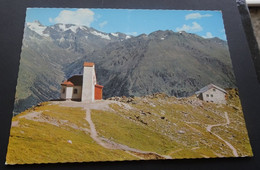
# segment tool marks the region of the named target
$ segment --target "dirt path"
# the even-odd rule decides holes
[[[62,120],[60,119],[58,120],[50,116],[44,115],[43,116],[42,112],[31,112],[25,115],[19,117],[21,118],[25,118],[25,119],[34,121],[39,122],[47,123],[58,127],[63,126],[68,126],[74,129],[83,131],[88,134],[90,133],[90,130],[88,128],[84,128],[80,127],[75,124],[72,123],[67,120]],[[19,126],[19,121],[14,121],[16,122],[12,123],[12,126]]]
[[[160,155],[154,152],[147,152],[143,151],[133,148],[129,147],[125,145],[114,142],[108,139],[99,137],[95,128],[95,126],[91,118],[91,110],[89,110],[94,108],[92,107],[89,108],[85,108],[86,110],[86,119],[90,126],[90,135],[94,141],[95,141],[100,145],[108,149],[117,149],[127,151],[134,153],[135,153],[140,156],[141,155],[143,155],[144,158],[147,155],[151,155],[154,157],[158,158],[171,159],[171,157],[169,156]],[[101,107],[103,108],[98,107],[100,111],[100,109],[108,108],[105,106]],[[91,105],[89,106],[94,106],[95,110],[97,106],[95,105]]]
[[[209,125],[206,127],[207,131],[209,132],[221,140],[231,149],[234,156],[237,157],[238,157],[238,155],[237,150],[232,146],[234,145],[232,145],[228,142],[222,138],[218,135],[212,132],[211,131],[212,128],[215,127],[229,125],[230,123],[229,116],[228,118],[228,114],[226,111],[225,114],[226,123],[221,124]]]
[[[150,157],[148,158],[163,159],[171,159],[173,158],[167,155],[160,155],[154,152],[144,151],[139,150],[134,148],[132,148],[126,145],[120,144],[105,138],[99,137],[94,124],[91,118],[91,109],[104,110],[112,110],[109,106],[109,104],[115,103],[119,103],[115,101],[97,101],[92,103],[71,102],[65,102],[60,104],[60,105],[70,107],[83,107],[86,111],[86,116],[85,118],[88,123],[89,123],[90,127],[90,135],[93,140],[105,148],[110,149],[117,149],[125,151],[132,154],[133,155],[137,156],[139,158],[145,158]]]

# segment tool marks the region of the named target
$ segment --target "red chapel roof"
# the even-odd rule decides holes
[[[84,62],[84,67],[93,67],[94,65],[94,63],[92,62]]]
[[[71,87],[75,85],[70,81],[66,81],[68,80],[64,81],[61,85]]]

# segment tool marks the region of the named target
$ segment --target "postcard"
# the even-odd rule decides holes
[[[242,157],[249,157],[253,156],[243,114],[229,50],[221,11],[199,10],[158,10],[124,9],[64,8],[27,8],[25,22],[22,48],[11,129],[6,160],[6,164],[58,163],[139,160],[205,158]]]

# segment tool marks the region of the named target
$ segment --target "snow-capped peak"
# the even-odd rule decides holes
[[[47,37],[50,35],[43,33],[44,31],[47,27],[42,25],[39,21],[35,20],[37,21],[32,22],[28,22],[27,24],[28,28],[40,35],[43,36]]]
[[[118,37],[119,36],[118,33],[111,33],[111,35],[115,36],[113,37]]]
[[[102,32],[92,31],[91,32],[92,34],[100,37],[104,39],[111,40],[111,37],[110,39],[109,35],[101,33]]]
[[[124,38],[126,39],[130,39],[132,37],[128,35]]]
[[[58,24],[59,28],[63,31],[71,30],[72,32],[76,33],[78,29],[85,30],[86,30],[88,29],[83,26],[80,26],[68,24]]]

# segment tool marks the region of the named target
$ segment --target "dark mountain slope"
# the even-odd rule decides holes
[[[60,83],[67,78],[64,72],[70,64],[83,58],[87,55],[90,55],[94,50],[106,45],[111,42],[118,41],[126,38],[127,35],[121,34],[116,37],[98,31],[92,28],[85,27],[68,24],[67,25],[59,24],[47,27],[36,21],[37,22],[25,24],[24,36],[19,71],[15,105],[14,113],[18,113],[40,102],[46,101],[59,98],[60,94]]]
[[[213,83],[224,88],[235,86],[235,80],[226,42],[217,38],[205,39],[196,35],[183,32],[177,33],[170,31],[157,31],[147,35],[143,34],[136,37],[130,36],[120,33],[103,33],[92,28],[67,24],[58,24],[46,27],[37,22],[26,25],[23,43],[16,97],[15,112],[20,112],[40,102],[59,98],[61,82],[75,74],[82,73],[82,65],[84,61],[95,62],[98,83],[104,86],[104,97],[119,96],[142,96],[159,92],[163,92],[169,95],[181,97],[192,95],[195,91],[208,84]]]
[[[205,39],[192,34],[182,33],[175,33],[171,31],[158,31],[148,35],[142,35],[120,42],[111,43],[103,48],[97,50],[93,53],[93,57],[85,58],[96,63],[97,78],[100,84],[104,85],[104,97],[119,96],[128,96],[132,95],[137,96],[141,96],[158,92],[162,92],[175,96],[182,97],[191,95],[200,88],[210,83],[213,83],[224,88],[229,87],[235,87],[235,81],[230,58],[226,43],[218,38],[210,39]],[[78,72],[82,61],[80,61],[66,72]]]

